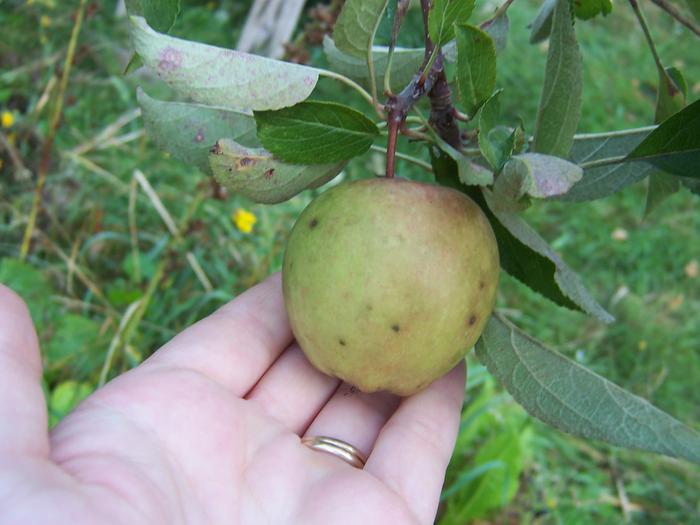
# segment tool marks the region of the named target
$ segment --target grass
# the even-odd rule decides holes
[[[173,163],[143,136],[141,122],[134,114],[136,85],[142,85],[152,96],[167,97],[169,92],[144,71],[125,77],[121,74],[129,55],[125,19],[114,17],[115,1],[90,4],[77,52],[30,255],[25,265],[16,261],[28,214],[42,140],[46,135],[57,83],[77,1],[58,3],[45,0],[32,3],[9,1],[0,12],[0,109],[13,111],[15,123],[1,132],[28,171],[17,169],[5,148],[0,154],[0,282],[9,282],[27,298],[40,331],[46,371],[44,381],[53,423],[101,381],[134,366],[171,336],[280,267],[284,243],[294,219],[315,194],[310,191],[274,208],[255,204],[234,195],[214,199],[210,183],[194,169]],[[600,302],[619,319],[607,327],[576,313],[559,309],[504,275],[498,305],[524,330],[696,427],[700,427],[700,394],[694,384],[700,376],[700,279],[692,265],[700,259],[700,217],[697,198],[683,190],[666,201],[648,218],[642,218],[645,184],[638,184],[618,194],[593,203],[538,202],[525,216],[579,273]],[[534,523],[538,524],[695,523],[700,516],[700,474],[689,465],[644,453],[625,451],[564,436],[527,417],[472,359],[463,427],[447,480],[440,523]],[[653,117],[655,68],[635,21],[622,2],[608,18],[577,23],[586,76],[581,132],[647,125]],[[536,3],[518,0],[510,10],[511,27],[508,46],[499,57],[498,75],[504,112],[510,118],[521,117],[529,131],[533,128],[546,51],[544,45],[528,46],[526,26],[536,13]],[[248,2],[187,2],[173,34],[224,46],[234,46]],[[684,70],[693,100],[700,96],[700,60],[696,40],[652,7],[644,5],[663,60]],[[371,153],[351,162],[345,176],[352,178],[383,170],[381,155]],[[240,207],[254,212],[258,220],[251,235],[238,231],[230,217]],[[337,84],[325,82],[316,95],[327,98],[338,96]],[[176,235],[165,225],[158,201],[175,223]],[[398,163],[405,176],[426,177],[407,164]],[[421,41],[415,29],[402,36],[405,41]],[[402,141],[402,149],[416,153],[420,149]],[[316,64],[323,61],[317,49],[312,55]],[[157,197],[144,191],[149,184]]]

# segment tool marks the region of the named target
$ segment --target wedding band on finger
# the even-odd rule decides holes
[[[311,436],[302,438],[301,443],[312,449],[330,454],[341,459],[350,465],[357,468],[362,469],[366,463],[366,459],[362,453],[353,446],[341,440],[325,436]]]

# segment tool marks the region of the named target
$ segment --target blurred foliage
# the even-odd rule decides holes
[[[169,159],[142,135],[142,124],[135,114],[135,85],[143,85],[153,97],[169,98],[169,91],[144,69],[126,77],[121,74],[131,54],[124,17],[117,14],[117,1],[95,0],[89,2],[31,252],[26,264],[16,261],[29,209],[41,149],[78,0],[0,1],[0,111],[12,113],[12,123],[0,131],[15,155],[0,147],[0,281],[12,285],[27,301],[39,331],[45,366],[44,382],[52,425],[97,386],[103,367],[110,377],[129,369],[179,331],[279,268],[285,241],[294,219],[317,191],[311,191],[274,207],[253,204],[235,195],[225,196],[202,175]],[[694,426],[700,426],[700,323],[696,322],[700,304],[700,217],[697,199],[684,189],[664,202],[644,221],[644,182],[596,203],[576,204],[553,201],[536,205],[525,216],[580,274],[593,293],[619,320],[610,327],[553,305],[504,275],[497,304],[523,329]],[[472,360],[461,434],[446,481],[439,523],[550,524],[690,524],[700,522],[700,474],[687,464],[651,455],[614,449],[564,436],[528,417]],[[585,67],[584,110],[579,130],[589,132],[645,125],[653,121],[656,71],[632,14],[621,1],[608,17],[576,22]],[[501,109],[512,120],[521,117],[528,131],[534,127],[547,43],[529,46],[527,25],[537,13],[537,1],[517,0],[509,11],[511,27],[507,49],[498,57],[498,84],[505,88]],[[171,34],[222,46],[234,46],[251,1],[191,1],[186,2]],[[663,61],[680,68],[689,80],[689,101],[700,97],[700,54],[693,36],[648,3],[643,5]],[[383,156],[372,152],[350,163],[343,177],[354,178],[383,172]],[[153,202],[134,179],[134,170],[139,168],[180,230],[172,237]],[[339,99],[365,110],[364,104],[327,79],[320,82],[314,98]],[[410,12],[400,37],[401,45],[416,46],[423,42],[419,13]],[[257,217],[250,232],[239,230],[233,219],[238,209]],[[425,180],[430,176],[399,160],[400,175]],[[400,150],[427,159],[423,148],[401,137]],[[488,18],[495,3],[482,3],[477,20]],[[326,63],[319,48],[310,49],[313,64]],[[142,316],[130,317],[139,304],[147,304]],[[207,280],[196,274],[194,259]]]

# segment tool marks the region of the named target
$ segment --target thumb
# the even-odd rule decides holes
[[[0,423],[0,456],[30,455],[36,457],[48,457],[49,447],[46,404],[41,386],[41,375],[42,369],[37,337],[27,306],[21,298],[7,287],[0,284]]]

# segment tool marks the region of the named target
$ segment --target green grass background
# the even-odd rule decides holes
[[[91,1],[75,61],[30,256],[25,264],[16,261],[30,206],[42,140],[46,136],[52,103],[51,79],[59,75],[77,1],[8,1],[0,2],[0,110],[12,110],[16,123],[0,132],[13,143],[27,171],[16,170],[6,150],[0,151],[0,278],[25,296],[39,329],[46,371],[43,379],[53,424],[98,384],[101,376],[111,377],[135,365],[174,334],[279,268],[290,225],[315,193],[310,191],[276,207],[257,205],[234,195],[213,199],[209,180],[192,168],[176,164],[139,133],[143,125],[133,114],[137,84],[154,96],[169,97],[169,92],[144,70],[126,77],[121,74],[130,54],[125,18],[114,18],[115,1]],[[537,202],[525,216],[577,271],[598,299],[619,321],[607,327],[580,314],[559,309],[504,274],[497,303],[522,329],[700,429],[700,278],[692,267],[700,262],[700,217],[697,198],[684,190],[664,202],[650,217],[643,219],[645,183],[594,203]],[[695,466],[658,456],[573,439],[532,420],[497,386],[478,362],[470,357],[470,377],[460,436],[446,484],[438,523],[551,524],[691,524],[700,522],[700,474]],[[577,23],[585,68],[584,106],[579,131],[590,132],[646,125],[653,120],[656,72],[638,26],[625,2],[617,2],[610,17]],[[527,131],[533,129],[547,45],[529,46],[527,25],[537,13],[537,1],[517,0],[509,11],[511,26],[507,48],[498,58],[498,84],[506,90],[501,98],[507,119],[522,118]],[[249,1],[187,2],[172,34],[221,46],[234,47]],[[643,4],[663,61],[684,71],[692,100],[700,97],[700,43],[648,2]],[[181,230],[173,238],[151,201],[133,179],[134,170],[141,170]],[[344,177],[362,177],[383,170],[382,156],[368,154],[351,162]],[[251,235],[237,230],[230,217],[239,207],[254,212],[258,220]],[[401,36],[405,44],[418,43],[422,37],[417,20],[409,18]],[[338,97],[338,86],[324,81],[315,94],[322,99]],[[187,255],[198,262],[213,287],[208,290],[189,265]],[[481,3],[474,20],[484,20],[495,5]],[[404,176],[424,177],[410,165],[398,163]],[[401,139],[401,149],[419,156],[424,152]],[[311,56],[317,65],[325,62],[317,48]]]

